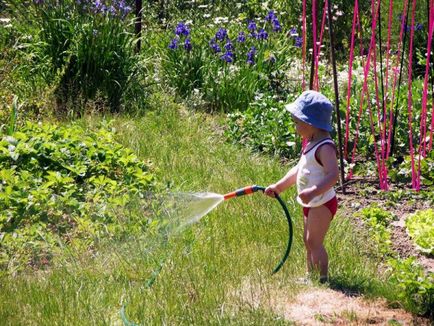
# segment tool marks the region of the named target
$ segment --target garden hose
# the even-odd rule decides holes
[[[272,273],[273,274],[277,273],[282,267],[289,255],[291,249],[293,238],[293,227],[290,215],[288,209],[286,205],[279,195],[275,193],[275,197],[279,202],[284,211],[288,224],[288,231],[289,235],[287,244],[285,252],[283,257],[274,269]],[[252,186],[248,186],[226,194],[224,196],[224,201],[232,198],[255,193],[255,192],[260,191],[265,192],[265,187],[254,185]],[[130,322],[126,314],[126,304],[123,304],[120,311],[120,316],[122,321],[125,326],[138,326],[134,322]],[[153,273],[150,279],[146,282],[147,288],[151,288],[162,267],[162,264],[160,264],[159,268]]]
[[[289,255],[293,239],[293,227],[290,215],[288,209],[286,205],[279,195],[275,193],[275,197],[279,202],[283,209],[288,223],[288,233],[289,233],[287,246],[283,257],[276,267],[274,269],[272,273],[273,274],[277,273],[281,268],[287,259]],[[251,194],[258,191],[265,191],[265,187],[254,185],[252,186],[248,186],[229,193],[224,195],[224,200],[225,200],[244,195]]]

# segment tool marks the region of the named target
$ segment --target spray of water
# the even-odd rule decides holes
[[[172,195],[171,199],[175,201],[176,204],[173,211],[169,212],[167,218],[169,229],[172,232],[179,232],[188,226],[199,221],[203,217],[207,214],[223,201],[224,199],[223,195],[207,192],[202,193],[180,193]]]

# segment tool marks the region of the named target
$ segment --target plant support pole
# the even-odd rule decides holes
[[[136,16],[135,25],[135,32],[137,40],[136,46],[135,51],[136,49],[136,53],[139,53],[141,48],[141,35],[142,19],[141,21],[142,15],[142,0],[135,0],[135,12]]]
[[[339,154],[340,164],[340,183],[343,194],[346,194],[344,180],[345,176],[344,169],[344,164],[342,148],[342,141],[341,124],[339,104],[339,96],[337,74],[334,47],[335,42],[334,41],[334,36],[332,28],[332,23],[331,0],[329,0],[327,8],[328,12],[328,25],[330,41],[330,52],[332,64],[333,72],[334,87],[335,97],[336,117],[337,121],[338,143]]]

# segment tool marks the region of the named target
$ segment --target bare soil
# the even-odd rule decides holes
[[[416,198],[405,197],[397,201],[392,201],[384,199],[380,195],[381,191],[378,186],[378,180],[360,179],[356,178],[346,185],[346,195],[342,191],[338,191],[339,207],[342,213],[352,217],[355,223],[361,224],[361,222],[354,213],[373,204],[377,204],[380,207],[391,212],[396,216],[396,220],[391,223],[392,248],[398,253],[401,258],[415,257],[427,272],[434,272],[434,257],[425,255],[418,251],[409,235],[407,234],[405,226],[405,218],[419,210],[432,208],[434,204],[426,200],[422,200],[417,198],[417,192],[412,193]],[[391,185],[390,191],[396,191],[404,188],[396,185]]]

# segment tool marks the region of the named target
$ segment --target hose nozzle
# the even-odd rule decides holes
[[[224,196],[224,200],[230,199],[232,198],[241,196],[251,194],[260,190],[264,192],[265,188],[260,186],[254,185],[251,186],[248,186],[226,194]]]

